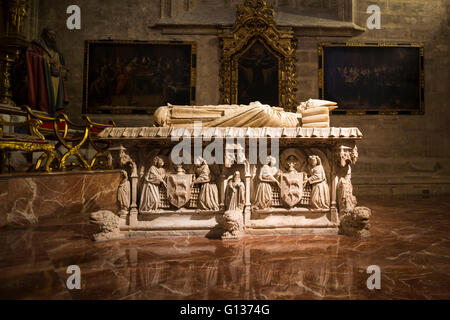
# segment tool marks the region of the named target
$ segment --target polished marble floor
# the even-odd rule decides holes
[[[428,199],[394,199],[360,200],[360,204],[373,208],[372,237],[359,239],[342,236],[309,236],[289,237],[285,236],[253,237],[225,242],[200,238],[150,239],[136,239],[99,243],[91,242],[91,236],[98,227],[87,224],[85,216],[74,216],[62,226],[57,220],[47,221],[45,225],[27,229],[0,229],[0,299],[254,299],[450,299],[450,198]],[[67,268],[70,264],[81,267],[82,290],[67,290]],[[371,265],[378,265],[381,270],[381,289],[369,290],[365,282],[369,276],[365,270]]]

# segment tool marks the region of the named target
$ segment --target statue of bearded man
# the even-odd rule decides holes
[[[69,102],[66,93],[66,83],[68,70],[65,66],[63,55],[59,52],[56,41],[56,32],[49,28],[45,28],[42,32],[40,38],[32,41],[26,52],[26,58],[28,81],[28,103],[31,108],[47,112],[52,115],[63,110]]]

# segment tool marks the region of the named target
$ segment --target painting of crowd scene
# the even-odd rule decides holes
[[[327,100],[336,101],[342,110],[387,111],[407,111],[415,113],[421,113],[423,108],[420,76],[422,71],[420,47],[395,47],[365,46],[357,47],[323,46],[323,85],[322,98]]]
[[[118,43],[112,42],[88,42],[86,52],[86,75],[84,92],[85,96],[84,107],[85,113],[152,113],[159,107],[169,103],[175,105],[189,105],[193,103],[193,85],[191,81],[191,74],[194,66],[192,64],[194,51],[191,43],[134,43],[122,42]]]

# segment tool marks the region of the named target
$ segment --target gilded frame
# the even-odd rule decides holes
[[[378,42],[354,42],[350,43],[340,42],[332,42],[330,43],[320,43],[318,47],[319,65],[319,98],[326,100],[332,100],[338,102],[339,108],[333,111],[333,114],[372,115],[424,115],[424,47],[422,43]],[[410,54],[416,58],[417,68],[417,74],[414,75],[414,95],[417,95],[413,107],[408,107],[406,102],[403,106],[404,101],[398,106],[389,107],[377,105],[377,103],[348,107],[347,108],[345,102],[336,101],[338,89],[333,92],[327,94],[327,87],[326,82],[328,78],[335,80],[330,73],[338,71],[334,70],[325,70],[327,64],[326,57],[328,48],[352,48],[348,52],[356,53],[358,48],[373,48],[381,54],[391,53],[395,53],[395,48],[408,48],[412,50]],[[383,96],[389,96],[389,94],[384,95],[384,91],[388,92],[386,85],[379,90],[383,90]],[[412,65],[407,65],[401,66],[401,62],[399,67],[410,69]],[[339,55],[335,53],[335,59],[332,61],[339,61]],[[334,65],[337,69],[338,62]],[[391,97],[391,101],[395,97]],[[345,101],[344,97],[341,101]],[[376,62],[376,59],[371,60]],[[384,49],[390,49],[390,51]]]
[[[291,28],[280,28],[275,24],[273,7],[267,5],[266,0],[246,0],[243,5],[237,5],[237,17],[233,28],[225,28],[219,31],[219,35],[222,52],[220,72],[220,103],[225,104],[238,104],[239,69],[238,60],[256,41],[260,41],[278,60],[278,106],[286,110],[295,112],[298,104],[296,100],[297,82],[296,77],[295,54],[297,46],[297,42]]]
[[[186,41],[147,41],[113,40],[87,40],[85,43],[84,68],[83,89],[83,114],[153,114],[156,109],[162,105],[157,105],[146,107],[120,106],[102,106],[100,110],[96,107],[91,106],[89,103],[89,89],[90,81],[89,76],[91,68],[91,49],[97,45],[105,45],[118,46],[122,45],[133,46],[167,46],[174,47],[179,46],[190,47],[189,81],[189,101],[185,101],[190,105],[195,105],[196,95],[196,68],[197,47],[196,42]]]

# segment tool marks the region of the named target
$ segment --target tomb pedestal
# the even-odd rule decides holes
[[[199,130],[194,128],[145,127],[131,128],[107,128],[100,135],[100,139],[111,143],[111,152],[115,166],[127,172],[125,178],[130,182],[128,216],[121,216],[119,229],[122,236],[188,236],[186,235],[238,238],[246,235],[303,234],[339,234],[340,217],[353,211],[357,200],[353,197],[351,181],[351,166],[356,163],[358,156],[356,143],[363,138],[360,129],[353,128],[203,128]],[[245,186],[244,199],[236,198],[239,187]],[[185,156],[183,164],[177,164],[173,154]],[[275,161],[266,163],[267,156],[273,154]],[[230,211],[237,212],[241,222],[236,220],[236,215],[230,215]],[[194,164],[195,159],[204,159],[203,163]],[[272,176],[275,180],[271,182],[265,181]],[[215,159],[215,163],[211,163],[211,156]]]

